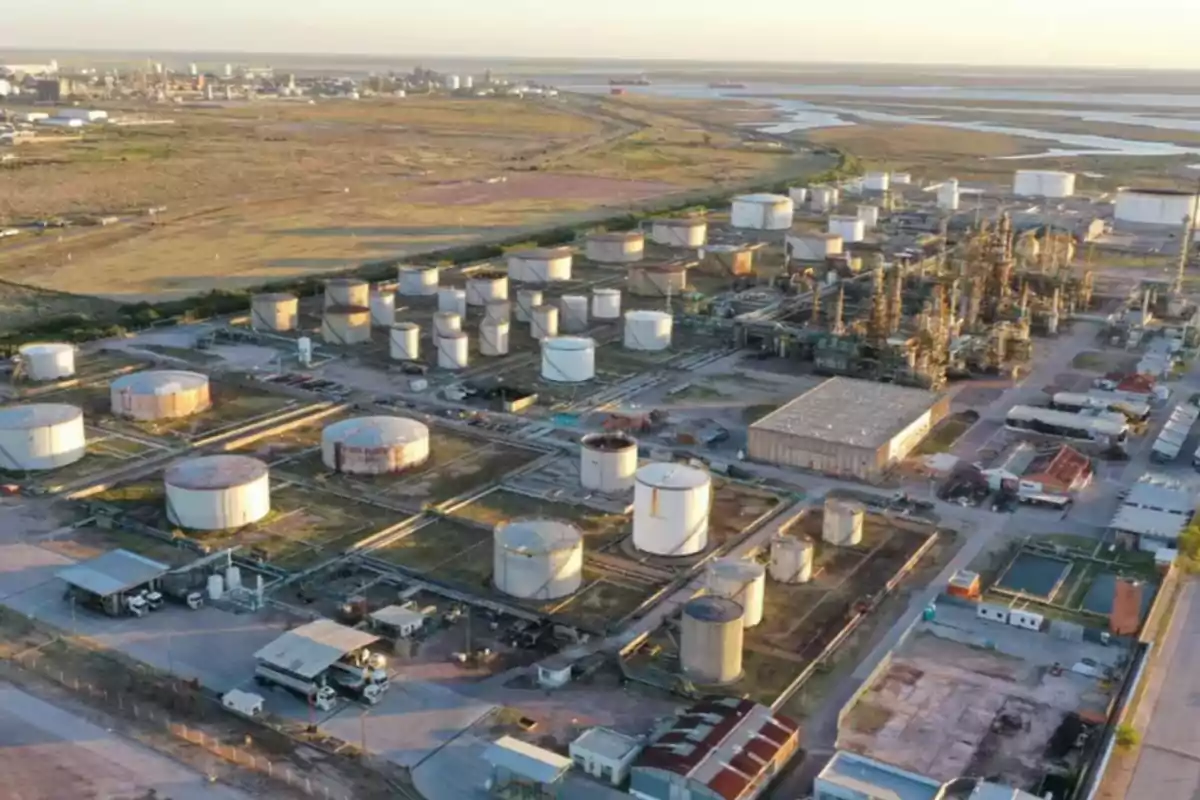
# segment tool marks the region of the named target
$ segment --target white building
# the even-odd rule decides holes
[[[572,677],[572,669],[573,661],[559,654],[548,658],[537,665],[537,677],[539,685],[545,688],[559,688],[569,683]]]
[[[423,627],[425,620],[425,615],[420,611],[410,606],[393,605],[378,610],[370,614],[369,618],[373,628],[382,628],[394,636],[401,638],[406,638],[416,633]]]
[[[1181,533],[1190,523],[1196,508],[1196,489],[1160,475],[1147,472],[1129,490],[1110,523],[1110,528],[1125,544],[1136,547],[1143,552],[1155,552],[1163,548],[1175,548]]]
[[[620,786],[628,777],[632,763],[641,752],[642,744],[638,739],[601,727],[597,727],[588,730],[569,745],[569,754],[575,766],[590,775],[615,786]]]

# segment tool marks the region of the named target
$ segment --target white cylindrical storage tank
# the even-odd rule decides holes
[[[682,612],[680,636],[680,666],[682,674],[691,682],[704,686],[730,684],[740,679],[743,673],[742,660],[744,640],[744,611],[736,601],[724,597],[702,596],[689,601]]]
[[[204,530],[225,530],[251,524],[265,518],[271,510],[268,466],[258,459],[239,455],[215,455],[193,458],[178,462],[169,467],[164,476],[167,516],[171,523],[187,529]]]
[[[439,293],[439,269],[435,266],[400,266],[398,270],[398,292],[401,296],[410,297],[431,296]]]
[[[377,475],[398,472],[421,465],[428,459],[430,447],[428,427],[423,423],[407,418],[391,416],[369,416],[343,420],[330,424],[323,429],[321,438],[322,460],[326,468],[343,473]]]
[[[480,326],[479,350],[481,355],[491,357],[508,355],[509,349],[510,322],[506,320],[484,320]]]
[[[508,277],[501,273],[489,272],[475,275],[468,277],[466,287],[466,301],[468,306],[484,307],[490,300],[508,300]]]
[[[21,346],[18,351],[28,378],[35,381],[52,381],[70,377],[75,374],[76,346],[68,343],[35,343]]]
[[[1073,196],[1075,192],[1076,175],[1073,173],[1054,170],[1017,170],[1014,176],[1013,195],[1026,197],[1065,198]]]
[[[569,248],[539,248],[509,253],[507,258],[509,280],[528,283],[545,283],[571,280],[573,255]]]
[[[258,331],[286,332],[296,329],[298,317],[298,297],[289,293],[260,293],[252,296],[251,305],[251,327]]]
[[[865,221],[856,216],[831,216],[828,220],[828,232],[841,237],[844,242],[851,243],[862,242],[865,237]]]
[[[886,172],[868,172],[864,175],[862,186],[865,191],[878,192],[885,192],[889,190],[890,186],[890,175]]]
[[[114,415],[137,420],[150,421],[185,417],[209,409],[212,405],[209,380],[207,376],[195,372],[175,370],[151,370],[124,375],[114,380],[110,385],[111,410]]]
[[[821,233],[799,233],[787,235],[785,241],[785,251],[789,259],[803,261],[823,261],[834,256],[841,255],[844,251],[844,240],[840,234],[823,232]]]
[[[960,197],[959,184],[956,179],[948,179],[937,188],[937,205],[939,209],[946,210],[958,210],[960,203]]]
[[[836,189],[826,186],[819,186],[815,187],[811,187],[809,193],[810,204],[812,209],[819,212],[827,212],[833,209],[838,204],[838,194]]]
[[[772,579],[782,583],[796,584],[809,582],[812,578],[815,547],[811,541],[787,535],[781,535],[772,539],[770,546],[770,557],[769,572]]]
[[[656,351],[664,350],[670,346],[672,337],[673,317],[666,312],[643,310],[628,311],[624,316],[625,323],[623,340],[625,348],[633,350]]]
[[[794,207],[793,201],[789,197],[771,194],[751,194],[734,198],[731,210],[730,224],[736,228],[759,230],[785,230],[791,227],[793,221]]]
[[[390,289],[372,291],[370,298],[370,312],[373,326],[390,327],[395,323],[395,303],[396,295],[394,291]]]
[[[627,279],[627,286],[630,294],[643,297],[677,297],[686,292],[688,283],[687,266],[683,264],[640,264],[629,267]]]
[[[636,471],[633,528],[633,543],[637,549],[647,553],[665,556],[687,556],[701,552],[706,548],[712,492],[710,475],[703,470],[675,463],[660,462],[645,465]]]
[[[1144,189],[1126,189],[1118,192],[1115,203],[1115,220],[1119,223],[1180,227],[1185,217],[1190,217],[1194,222],[1198,216],[1198,196],[1190,192],[1174,190]]]
[[[618,232],[598,233],[587,237],[585,247],[586,258],[601,263],[629,263],[639,261],[644,255],[644,235],[639,231]]]
[[[861,205],[857,207],[857,216],[863,223],[866,230],[872,230],[878,226],[880,211],[879,206],[869,205]]]
[[[393,325],[389,333],[389,354],[392,359],[414,361],[419,359],[419,353],[420,329],[418,325],[406,322]]]
[[[560,328],[565,333],[578,333],[586,330],[589,323],[588,305],[590,304],[586,295],[563,295],[560,299],[560,312],[559,316]]]
[[[533,309],[543,304],[543,295],[542,291],[533,289],[523,288],[517,290],[517,294],[516,305],[514,311],[514,315],[518,322],[530,323],[531,322]]]
[[[218,574],[212,574],[208,576],[206,584],[206,591],[208,599],[214,601],[222,599],[224,592],[224,580],[222,575]]]
[[[224,575],[225,585],[230,591],[232,591],[242,588],[241,571],[239,567],[235,565],[231,565],[226,568]]]
[[[638,463],[638,443],[633,437],[622,433],[594,433],[583,437],[581,441],[580,483],[583,488],[611,494],[625,492],[633,489]]]
[[[565,522],[548,519],[514,519],[498,525],[494,531],[494,583],[499,590],[511,596],[525,599],[548,600],[569,596],[580,588],[582,581],[583,551],[583,537],[577,527]]]
[[[462,317],[467,314],[466,294],[464,289],[452,287],[438,288],[438,312],[449,313],[455,313]]]
[[[530,324],[530,332],[532,337],[539,340],[544,340],[558,335],[559,321],[559,309],[555,306],[545,304],[533,307]]]
[[[433,334],[435,337],[446,336],[462,331],[462,318],[459,314],[452,312],[436,312],[433,316]]]
[[[369,342],[371,337],[371,317],[370,308],[363,306],[334,306],[325,308],[322,318],[321,331],[323,340],[328,344],[349,346]]]
[[[460,332],[450,332],[443,336],[439,335],[435,336],[438,366],[443,369],[458,370],[464,369],[468,366],[469,358],[469,341],[466,333]]]
[[[697,249],[705,244],[707,236],[707,221],[699,216],[673,219],[656,219],[651,222],[651,240],[658,244],[671,247]]]
[[[724,597],[734,600],[742,606],[744,613],[743,621],[745,629],[753,627],[762,622],[764,603],[766,570],[764,566],[756,562],[727,556],[710,564],[707,574],[707,590],[710,595]]]
[[[325,281],[324,304],[325,308],[350,306],[368,308],[369,304],[370,287],[366,281],[350,278],[333,278]]]
[[[507,322],[510,320],[511,312],[511,304],[506,300],[491,300],[485,305],[484,316],[484,320],[496,322],[502,321]]]
[[[859,544],[862,539],[865,508],[861,503],[833,498],[827,498],[824,504],[822,528],[822,538],[824,542],[837,546],[853,546]]]
[[[32,471],[53,469],[75,463],[86,454],[86,437],[83,413],[80,408],[72,405],[55,403],[43,403],[7,407],[0,410],[0,468],[12,471]]]
[[[893,173],[891,176],[891,183],[894,185],[910,185],[912,182],[912,178],[910,173]]]
[[[803,205],[808,201],[809,195],[809,191],[807,187],[791,187],[788,191],[788,196],[793,202],[794,206]]]
[[[545,338],[542,342],[542,363],[541,374],[543,379],[554,382],[574,383],[592,380],[595,376],[595,342],[592,338],[567,336]]]
[[[610,288],[593,288],[592,293],[592,302],[591,311],[593,318],[606,320],[619,318],[621,311],[621,290]]]

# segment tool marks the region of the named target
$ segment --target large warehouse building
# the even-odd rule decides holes
[[[906,457],[921,440],[949,412],[949,397],[919,389],[840,377],[830,379],[805,392],[752,425],[749,430],[748,455],[751,460],[870,481],[878,478],[886,469]]]

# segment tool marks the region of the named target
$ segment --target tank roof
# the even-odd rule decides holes
[[[69,422],[81,416],[83,412],[79,407],[70,404],[52,403],[39,403],[0,408],[0,429],[27,429]]]
[[[744,610],[742,605],[731,599],[718,596],[707,595],[690,600],[684,607],[683,614],[697,620],[708,622],[727,623],[742,618]]]
[[[344,277],[332,278],[324,280],[324,286],[359,286],[366,285],[367,281],[361,279]]]
[[[586,448],[596,450],[612,452],[638,447],[637,440],[627,434],[619,433],[595,433],[584,436],[581,440],[581,445]]]
[[[791,202],[790,198],[783,195],[768,193],[757,193],[751,194],[741,195],[734,198],[735,202],[769,203],[782,202]]]
[[[409,272],[424,272],[439,269],[434,265],[406,265],[399,267],[400,271]]]
[[[404,330],[419,329],[419,325],[412,322],[399,322],[394,324],[390,327],[395,330]]]
[[[252,482],[268,474],[268,468],[265,463],[252,457],[237,455],[215,455],[194,458],[176,463],[169,467],[164,476],[165,483],[184,489],[205,490],[223,489]]]
[[[467,281],[481,280],[494,281],[507,279],[507,273],[495,269],[478,272],[467,277]]]
[[[611,296],[620,294],[620,290],[618,289],[603,287],[597,287],[592,289],[592,295],[602,295]]]
[[[57,353],[76,350],[76,346],[70,343],[52,342],[44,342],[40,343],[33,343],[22,345],[17,351],[23,355],[35,355],[51,353]]]
[[[111,383],[111,389],[119,391],[150,395],[163,395],[195,390],[209,384],[209,378],[201,373],[179,370],[148,370],[119,377]]]
[[[428,438],[429,430],[426,425],[418,421],[402,417],[378,415],[341,420],[325,427],[322,433],[323,437],[334,439],[347,446],[369,448],[403,444]]]
[[[565,247],[541,248],[532,248],[506,253],[510,257],[530,260],[553,259],[569,257],[573,255],[571,248]]]
[[[296,295],[286,292],[265,292],[261,293],[257,293],[252,296],[252,302],[284,302],[297,300]]]
[[[522,518],[508,521],[496,527],[494,535],[497,541],[505,548],[524,552],[535,553],[568,549],[582,545],[582,536],[575,526],[559,520],[540,518]]]
[[[468,334],[462,331],[446,331],[448,332],[436,334],[438,339],[451,339],[455,340],[467,338]]]
[[[595,341],[591,338],[585,337],[563,336],[558,336],[545,339],[543,343],[543,347],[548,347],[552,349],[572,351],[580,351],[595,348]]]
[[[667,262],[665,263],[653,263],[635,264],[630,266],[630,272],[643,272],[672,274],[687,273],[688,265],[676,262]]]
[[[613,241],[626,242],[644,238],[644,233],[635,229],[630,231],[610,231],[591,234],[588,238],[594,241]]]
[[[707,472],[693,467],[681,464],[659,462],[645,465],[638,469],[635,476],[638,482],[664,489],[689,489],[698,488],[708,484],[711,479]]]
[[[1185,197],[1195,197],[1196,193],[1191,191],[1174,189],[1128,187],[1119,190],[1120,193],[1127,194],[1157,195],[1162,196]]]
[[[644,310],[632,310],[625,313],[626,320],[660,320],[664,318],[672,318],[672,315],[662,311]]]
[[[694,227],[702,225],[707,225],[707,220],[703,217],[677,217],[673,218],[661,218],[652,220],[652,224],[673,227]]]
[[[764,565],[754,561],[730,557],[717,560],[710,565],[711,570],[722,575],[747,581],[756,579],[764,575],[766,570]]]
[[[355,305],[332,305],[324,308],[324,315],[328,316],[332,315],[343,316],[348,316],[362,314],[369,314],[370,310],[368,307]]]

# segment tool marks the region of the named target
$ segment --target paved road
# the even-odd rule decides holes
[[[61,800],[65,798],[110,798],[143,796],[152,790],[170,800],[250,800],[250,796],[227,786],[209,783],[205,777],[138,744],[114,734],[64,710],[5,684],[0,685],[0,796],[14,800]]]

